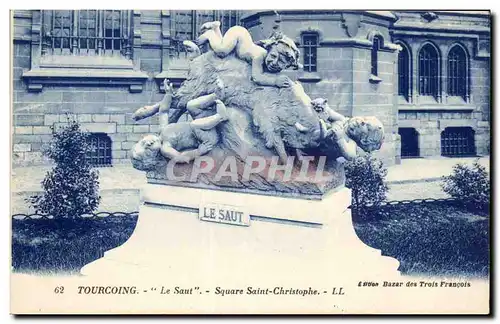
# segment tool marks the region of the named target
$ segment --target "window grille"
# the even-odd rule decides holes
[[[459,46],[454,46],[449,53],[448,58],[448,75],[447,79],[448,85],[448,95],[453,96],[462,96],[466,101],[467,93],[467,69],[466,54],[463,48]]]
[[[381,42],[381,38],[377,36],[373,38],[373,44],[371,54],[371,74],[375,76],[378,76],[378,52],[380,48]]]
[[[441,152],[442,156],[456,157],[465,156],[476,156],[476,151],[474,139],[474,132],[472,128],[468,127],[447,127],[441,134]]]
[[[399,128],[398,132],[401,138],[401,157],[403,158],[420,157],[419,148],[419,135],[415,128]]]
[[[88,138],[89,143],[91,147],[91,150],[87,156],[87,160],[91,165],[96,166],[107,166],[111,165],[112,158],[111,151],[111,139],[107,134],[103,133],[92,133]]]
[[[420,95],[425,96],[434,96],[436,99],[439,95],[439,75],[438,54],[436,49],[431,45],[427,43],[421,50],[419,54],[419,91]]]
[[[201,27],[205,22],[214,21],[221,21],[221,31],[223,35],[231,26],[239,25],[240,16],[240,12],[236,10],[177,10],[173,12],[171,17],[172,21],[172,29],[171,33],[173,36],[171,41],[173,51],[178,54],[184,51],[184,47],[181,43],[185,40],[195,40],[199,35],[199,31]]]
[[[199,36],[199,31],[201,27],[205,22],[214,21],[221,21],[221,31],[223,34],[231,27],[239,24],[239,12],[235,10],[179,10],[173,12],[174,28],[174,38],[178,40],[193,40]]]
[[[411,71],[410,64],[411,64],[410,57],[408,49],[404,45],[398,55],[398,95],[403,96],[409,101],[410,95],[410,69]]]
[[[309,72],[317,72],[317,50],[319,42],[318,39],[318,35],[315,33],[308,33],[302,35],[302,41],[304,50],[303,67],[304,71]]]
[[[193,29],[194,23],[194,16],[195,11],[191,10],[188,11],[183,10],[175,12],[175,39],[180,41],[187,40],[193,40],[195,33]]]
[[[128,10],[44,10],[42,17],[42,29],[43,41],[42,54],[106,55],[107,56],[113,56],[122,55],[130,58],[132,49],[132,12]]]

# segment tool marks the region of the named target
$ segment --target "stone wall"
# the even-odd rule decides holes
[[[482,155],[490,154],[490,87],[489,44],[490,26],[489,17],[483,13],[474,12],[470,13],[458,12],[437,12],[438,19],[429,23],[423,19],[420,12],[405,12],[400,15],[400,20],[395,24],[393,33],[396,42],[402,41],[410,52],[410,58],[412,62],[412,74],[413,80],[411,90],[412,95],[410,99],[399,97],[398,108],[398,127],[415,128],[419,135],[419,144],[420,156],[424,157],[437,156],[441,155],[441,133],[448,127],[471,127],[475,133],[475,144],[477,154]],[[440,99],[426,98],[419,97],[418,86],[418,59],[419,51],[426,44],[430,44],[436,47],[438,51],[439,67]],[[455,44],[460,46],[466,50],[469,92],[469,99],[449,97],[447,91],[447,63],[448,53]]]
[[[397,52],[394,51],[390,52],[379,51],[378,56],[378,78],[381,80],[377,82],[370,81],[371,75],[371,49],[354,49],[353,70],[354,75],[353,90],[353,103],[352,116],[366,116],[371,115],[375,116],[383,123],[385,132],[385,140],[380,150],[375,153],[375,156],[381,159],[388,165],[392,165],[399,161],[398,137],[397,132],[397,106],[395,102],[394,89],[394,85],[396,81],[397,73],[395,62],[397,59]]]
[[[490,95],[491,91],[490,72],[490,64],[489,60],[481,59],[483,60],[473,60],[471,63],[471,69],[470,73],[471,79],[471,88],[472,100],[477,107],[472,114],[473,119],[478,120],[475,128],[476,148],[478,154],[483,155],[490,154],[491,150],[490,144],[491,128],[491,99]]]
[[[13,67],[13,91],[12,98],[13,126],[12,130],[13,165],[28,165],[49,163],[42,157],[41,146],[51,140],[52,131],[50,127],[67,121],[67,113],[75,116],[82,124],[83,128],[91,132],[108,134],[112,141],[112,163],[129,163],[129,150],[135,142],[145,135],[158,130],[158,119],[154,117],[140,122],[134,122],[131,118],[132,113],[141,106],[159,101],[163,97],[154,78],[162,69],[162,48],[157,40],[161,38],[161,28],[160,11],[143,11],[139,17],[142,25],[141,47],[134,49],[139,60],[141,71],[147,73],[148,78],[144,83],[141,92],[134,93],[130,91],[128,86],[118,86],[102,84],[94,85],[44,85],[42,92],[29,92],[26,83],[22,78],[22,72],[31,70],[31,33],[29,22],[29,11],[17,11],[14,16]]]

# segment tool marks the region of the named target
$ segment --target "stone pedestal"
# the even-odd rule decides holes
[[[121,246],[105,253],[104,257],[83,267],[81,273],[86,276],[120,278],[168,278],[177,284],[186,283],[205,287],[245,285],[310,285],[316,282],[323,285],[344,279],[352,281],[399,277],[398,260],[380,255],[380,251],[367,246],[358,239],[353,228],[349,206],[350,200],[350,190],[343,188],[325,195],[322,200],[310,200],[215,190],[148,184],[143,190],[144,205],[140,209],[137,226],[129,240]],[[249,226],[239,226],[202,221],[199,217],[199,210],[208,204],[233,206],[250,215]]]

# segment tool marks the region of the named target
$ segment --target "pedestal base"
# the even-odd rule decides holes
[[[140,209],[138,223],[132,236],[125,244],[105,253],[104,257],[83,267],[81,273],[87,276],[133,277],[164,278],[175,278],[175,283],[190,282],[198,285],[239,284],[255,283],[293,284],[317,281],[323,284],[330,279],[355,278],[359,280],[397,277],[399,262],[362,243],[354,233],[349,206],[351,191],[345,188],[329,194],[321,200],[308,200],[170,186],[149,184],[143,190],[144,204]],[[199,219],[198,210],[208,203],[236,206],[250,214],[250,226],[237,226],[203,221]]]

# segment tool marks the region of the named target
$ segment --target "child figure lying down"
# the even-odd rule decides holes
[[[197,40],[198,45],[208,43],[213,51],[220,57],[225,57],[234,51],[236,56],[252,65],[252,79],[256,84],[267,86],[287,87],[291,86],[292,82],[286,75],[274,75],[290,67],[298,70],[301,66],[298,62],[300,53],[293,40],[289,38],[281,33],[275,33],[268,39],[260,41],[255,45],[248,30],[240,26],[233,26],[222,36],[220,29],[220,21],[204,23],[201,28],[202,33]]]

